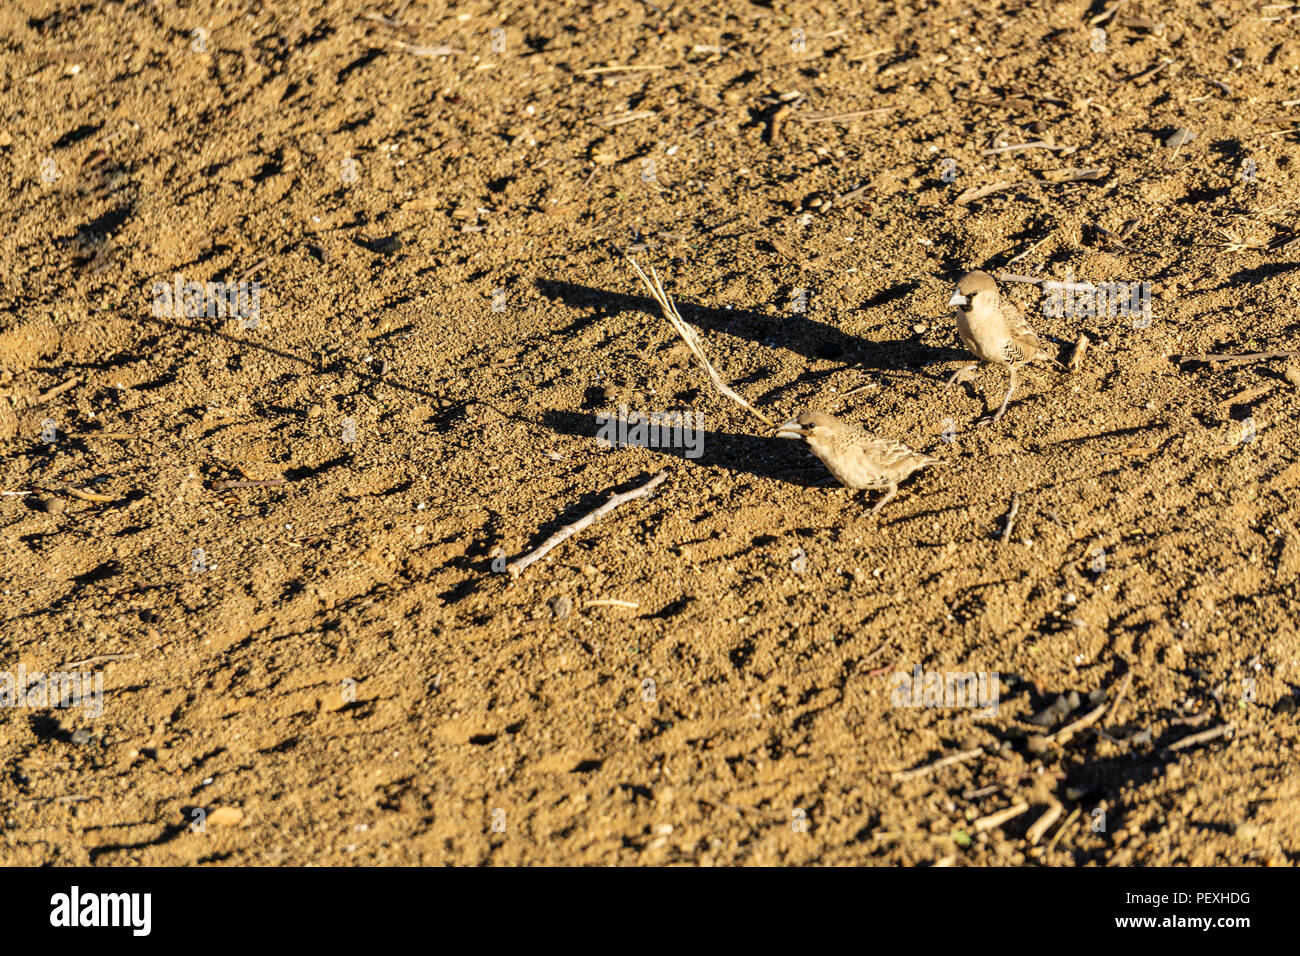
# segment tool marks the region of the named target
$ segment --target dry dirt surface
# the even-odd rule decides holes
[[[1300,350],[1300,7],[1228,0],[685,4],[668,0],[513,3],[12,0],[0,14],[0,184],[0,862],[8,864],[476,864],[1293,865],[1300,857],[1297,761],[1300,357],[1203,358]],[[970,270],[1149,289],[1149,315],[1047,315],[1043,286],[1001,282],[1062,362],[1082,332],[1092,342],[1078,370],[1031,366],[1000,423],[976,424],[1007,386],[1001,367],[944,387],[966,360],[948,303],[958,275]],[[806,408],[831,413],[947,461],[913,476],[875,518],[870,495],[837,487],[800,441],[783,441],[715,389],[631,270],[627,256],[656,269],[724,381],[777,422]],[[704,425],[700,450],[600,445],[598,418],[618,409],[688,412]],[[667,471],[654,493],[625,502],[515,576],[502,568],[609,498]],[[953,673],[983,676],[990,700],[900,696],[916,677],[926,692]],[[209,315],[194,302],[241,283],[257,283],[255,308]]]

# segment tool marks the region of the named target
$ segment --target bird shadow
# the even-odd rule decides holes
[[[683,459],[702,466],[714,466],[763,478],[771,478],[802,487],[816,487],[826,476],[825,470],[799,442],[778,439],[774,437],[705,429],[691,443],[699,453],[697,457],[687,458],[687,447],[676,446],[619,445],[619,449],[639,448],[663,457]],[[557,433],[596,440],[601,429],[601,416],[558,410],[548,410],[542,414],[541,424]]]
[[[742,309],[721,309],[675,300],[684,320],[700,329],[725,333],[765,345],[785,348],[813,361],[841,361],[865,370],[914,372],[932,364],[960,360],[966,354],[954,348],[930,345],[913,339],[872,342],[855,336],[801,312],[774,314]],[[558,280],[538,279],[535,285],[543,295],[570,307],[592,311],[556,334],[571,335],[596,322],[604,314],[611,317],[628,311],[659,315],[659,305],[648,296],[613,292]],[[866,308],[889,302],[911,293],[911,281],[904,281],[896,288],[878,293],[864,303]]]

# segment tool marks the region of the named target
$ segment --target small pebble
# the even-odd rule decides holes
[[[1240,823],[1235,826],[1233,834],[1237,839],[1247,842],[1251,842],[1257,838],[1261,832],[1259,826],[1251,823]]]
[[[568,618],[572,610],[572,601],[566,596],[559,596],[551,600],[551,606],[556,618],[560,620],[564,620]]]
[[[78,729],[72,733],[70,738],[72,743],[83,746],[91,743],[92,739],[90,732],[84,729]]]
[[[1188,128],[1179,128],[1166,138],[1165,142],[1165,146],[1171,148],[1175,148],[1190,142],[1195,139],[1196,134]]]
[[[39,510],[49,514],[56,515],[62,513],[66,508],[67,504],[64,499],[56,497],[45,497],[37,500],[36,505]]]

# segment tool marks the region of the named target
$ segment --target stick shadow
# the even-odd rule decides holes
[[[683,448],[631,446],[621,447],[610,454],[626,453],[635,447],[661,457],[682,459],[701,466],[715,466],[764,478],[771,478],[802,487],[816,487],[826,476],[825,470],[799,442],[778,439],[769,436],[710,430],[705,430],[701,437],[698,457],[687,459]],[[541,424],[557,433],[590,439],[594,444],[600,427],[596,415],[557,410],[543,412]]]
[[[966,353],[955,348],[929,345],[913,339],[901,339],[885,342],[869,342],[811,317],[807,313],[771,314],[756,311],[717,309],[675,299],[684,320],[702,330],[723,332],[766,345],[775,345],[797,353],[810,360],[841,360],[848,364],[875,371],[915,371],[937,363],[957,361],[967,357]],[[598,310],[603,308],[610,317],[628,311],[659,317],[658,304],[647,296],[613,292],[556,280],[538,279],[535,285],[543,295],[576,309],[590,309],[590,313],[557,334],[572,334],[596,322],[601,316]],[[907,287],[878,294],[864,305],[879,304],[909,293],[914,283],[904,281],[901,285]]]

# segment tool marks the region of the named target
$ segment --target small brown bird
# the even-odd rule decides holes
[[[778,429],[777,438],[803,438],[813,452],[840,483],[852,489],[867,490],[887,490],[887,494],[872,509],[871,514],[877,514],[885,504],[896,495],[898,484],[920,468],[948,462],[915,452],[902,443],[872,435],[859,427],[839,420],[824,413],[805,411],[796,418],[786,422]]]
[[[956,323],[961,342],[981,361],[958,370],[948,380],[949,387],[959,379],[964,381],[980,363],[991,363],[1006,366],[1010,374],[1010,385],[996,414],[979,422],[998,422],[1005,413],[1010,399],[1018,384],[1018,370],[1021,365],[1041,361],[1060,363],[1045,351],[1035,333],[1013,302],[1002,300],[995,280],[984,271],[972,271],[961,277],[948,305],[956,309]]]

